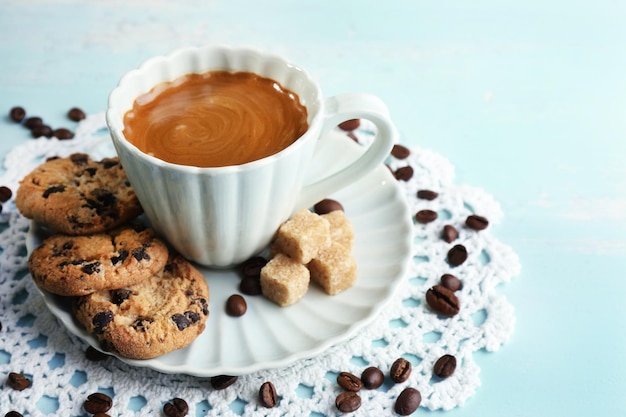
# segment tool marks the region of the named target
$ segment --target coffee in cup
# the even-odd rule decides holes
[[[196,74],[187,74],[156,86],[148,92],[137,97],[132,108],[124,116],[124,134],[128,141],[144,152],[169,163],[202,167],[217,167],[243,164],[270,156],[286,148],[301,136],[308,128],[306,107],[301,104],[298,96],[275,81],[249,72],[231,72],[222,70]]]

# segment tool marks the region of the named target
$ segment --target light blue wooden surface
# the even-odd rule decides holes
[[[205,1],[31,1],[1,0],[0,5],[0,113],[18,104],[55,125],[67,124],[64,112],[76,105],[91,113],[105,110],[107,95],[122,74],[152,55],[166,53],[178,47],[216,42],[249,45],[282,53],[309,70],[318,79],[326,95],[363,90],[379,95],[388,105],[405,143],[430,149],[447,157],[457,169],[456,183],[482,187],[501,203],[506,217],[490,231],[514,249],[522,260],[522,274],[501,290],[516,308],[517,326],[513,338],[496,353],[478,353],[482,387],[462,408],[440,414],[452,417],[549,416],[626,416],[626,278],[624,273],[626,257],[626,39],[626,2],[615,0],[581,1],[414,0],[394,1]],[[0,120],[0,156],[29,137],[26,130]],[[421,409],[416,415],[430,414]]]

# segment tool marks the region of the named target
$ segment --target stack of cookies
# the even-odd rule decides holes
[[[23,215],[54,231],[30,255],[28,266],[33,280],[40,288],[57,295],[71,297],[74,315],[83,326],[99,340],[103,349],[132,359],[147,359],[162,355],[190,344],[204,330],[208,314],[209,289],[202,274],[186,260],[174,252],[148,228],[133,220],[143,212],[141,206],[117,158],[95,161],[85,154],[74,154],[68,157],[48,160],[30,173],[21,182],[14,202]]]

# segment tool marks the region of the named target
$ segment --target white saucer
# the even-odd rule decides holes
[[[413,225],[404,194],[388,169],[382,166],[331,197],[341,202],[355,230],[354,255],[358,264],[358,279],[353,287],[336,296],[328,296],[312,285],[305,297],[296,304],[283,309],[261,296],[246,296],[248,310],[244,316],[236,318],[228,316],[224,310],[225,301],[230,294],[238,293],[237,287],[240,280],[236,272],[229,270],[216,270],[200,267],[210,287],[210,314],[205,331],[188,347],[154,359],[142,360],[119,359],[133,366],[146,367],[165,373],[180,373],[198,376],[241,375],[260,370],[286,366],[297,360],[315,356],[331,346],[347,339],[363,326],[369,323],[392,297],[399,282],[405,277],[411,258]],[[66,306],[63,298],[40,290],[48,308],[70,332],[98,349],[99,343],[75,321]],[[330,171],[345,164],[356,157],[362,149],[342,133],[330,132],[337,136],[338,148],[332,155],[326,155],[316,169]],[[43,240],[43,229],[32,223],[25,243],[29,253]],[[98,157],[111,156],[95,148],[91,154]]]

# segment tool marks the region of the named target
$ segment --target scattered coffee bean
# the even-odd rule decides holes
[[[21,413],[12,410],[5,414],[5,417],[24,417]]]
[[[17,123],[20,123],[25,117],[26,113],[24,108],[20,106],[16,106],[12,108],[11,107],[9,114],[10,119]]]
[[[468,256],[467,249],[462,244],[457,244],[451,248],[448,252],[447,257],[449,264],[453,266],[458,266],[462,264],[466,261]]]
[[[431,201],[437,198],[439,194],[437,192],[427,189],[417,190],[417,198]]]
[[[256,256],[247,260],[241,264],[239,269],[242,277],[253,277],[257,278],[260,277],[260,273],[262,268],[266,265],[268,261],[264,257],[260,256]]]
[[[476,215],[471,215],[466,218],[465,224],[470,228],[474,230],[479,231],[483,230],[487,228],[489,224],[488,219],[482,216]]]
[[[164,414],[168,417],[183,417],[187,415],[189,409],[188,405],[186,401],[180,398],[175,398],[170,402],[164,404],[163,409]]]
[[[112,417],[109,414],[105,413],[97,413],[92,416],[93,417]]]
[[[33,138],[46,137],[48,138],[52,136],[52,129],[50,126],[43,124],[36,126],[31,129],[31,133]]]
[[[343,122],[338,125],[339,128],[345,131],[352,131],[357,129],[360,125],[360,119],[351,119]]]
[[[3,209],[3,207],[1,203],[0,205],[0,213],[2,213]]]
[[[5,202],[9,200],[12,196],[12,191],[9,187],[5,186],[0,186],[0,202]]]
[[[394,144],[391,151],[391,155],[397,159],[405,159],[409,156],[411,152],[410,149],[405,146],[398,144]]]
[[[41,117],[34,116],[32,117],[26,118],[23,123],[25,127],[29,129],[33,129],[34,127],[39,126],[43,124],[43,121]]]
[[[86,349],[85,353],[85,357],[89,360],[95,362],[106,360],[110,356],[96,349],[91,346],[90,346]]]
[[[416,389],[411,387],[407,387],[400,393],[396,400],[394,409],[396,413],[402,416],[407,416],[415,412],[418,408],[421,402],[421,396],[420,392]]]
[[[219,375],[217,376],[211,377],[210,382],[212,387],[217,390],[221,390],[226,388],[232,385],[237,381],[238,377],[237,376]]]
[[[441,285],[446,288],[454,292],[459,290],[462,288],[462,284],[460,280],[455,276],[451,274],[443,274],[440,279]]]
[[[107,395],[103,393],[93,393],[88,396],[86,401],[84,402],[83,407],[87,412],[93,414],[100,413],[104,413],[111,409],[113,402],[111,398]]]
[[[429,306],[435,313],[446,316],[451,317],[457,314],[460,310],[460,304],[458,299],[454,293],[447,288],[440,285],[436,285],[426,291],[426,300]]]
[[[376,367],[372,366],[367,368],[363,371],[361,375],[361,379],[363,386],[367,389],[375,389],[379,387],[383,384],[384,380],[384,375],[382,371]]]
[[[261,386],[259,392],[259,400],[262,406],[268,408],[272,408],[276,406],[279,401],[277,393],[274,385],[269,381],[265,381]]]
[[[20,373],[10,372],[7,381],[7,385],[15,390],[21,391],[31,386],[31,381],[24,375]]]
[[[335,404],[338,410],[345,413],[353,412],[357,410],[361,405],[361,398],[356,392],[350,391],[345,391],[336,396]]]
[[[358,392],[363,386],[361,379],[353,374],[348,372],[341,372],[337,377],[337,382],[340,387],[348,391]]]
[[[401,383],[406,381],[409,377],[412,370],[412,366],[410,362],[402,357],[395,360],[391,367],[390,372],[390,376],[393,381],[397,383]]]
[[[317,214],[321,215],[329,213],[333,211],[339,210],[344,211],[342,204],[335,200],[331,199],[324,199],[314,205],[313,209]]]
[[[60,140],[65,140],[72,139],[74,136],[73,132],[66,128],[57,128],[59,129],[55,129],[52,133],[52,136],[57,138]]]
[[[244,294],[253,296],[262,294],[262,288],[260,282],[260,277],[245,277],[241,279],[239,286],[239,290]]]
[[[78,122],[86,118],[86,114],[80,108],[74,107],[69,110],[67,115],[70,120]]]
[[[438,359],[434,365],[433,369],[433,373],[437,376],[441,378],[446,378],[452,375],[456,368],[457,362],[455,357],[449,354],[445,354]]]
[[[245,298],[238,294],[234,294],[229,296],[226,302],[226,311],[228,315],[235,317],[239,317],[245,314],[247,310],[247,304]]]
[[[425,224],[430,223],[436,220],[438,216],[437,212],[428,209],[424,209],[419,211],[418,211],[415,216],[417,222],[421,224]]]
[[[394,173],[395,178],[400,181],[406,181],[410,180],[413,176],[414,175],[414,171],[412,167],[410,166],[405,166],[397,169]]]
[[[456,228],[454,226],[450,225],[445,225],[442,232],[442,239],[448,243],[452,242],[458,238],[458,232]]]

